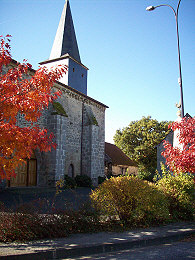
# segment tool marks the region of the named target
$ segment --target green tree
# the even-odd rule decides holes
[[[140,120],[130,122],[128,126],[122,129],[117,130],[114,139],[115,144],[132,160],[136,161],[142,171],[147,171],[154,174],[156,167],[156,162],[157,158],[155,146],[163,140],[170,131],[168,128],[170,122],[166,121],[159,122],[151,118],[151,116],[147,116],[149,117],[144,117]]]

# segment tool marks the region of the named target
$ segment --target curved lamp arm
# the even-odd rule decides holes
[[[173,12],[176,20],[177,37],[178,54],[179,64],[179,74],[180,76],[178,82],[180,86],[181,100],[181,116],[183,119],[184,115],[184,110],[183,93],[182,77],[181,66],[180,50],[179,37],[178,20],[178,13],[181,0],[179,0],[177,7],[177,8],[176,12],[175,10],[171,5],[165,4],[154,6],[149,6],[145,9],[148,11],[152,11],[156,9],[157,8],[161,7],[166,6],[172,9]]]

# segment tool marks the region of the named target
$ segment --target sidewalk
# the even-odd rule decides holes
[[[76,234],[66,238],[28,242],[26,243],[0,243],[0,259],[8,259],[6,260],[15,259],[28,260],[30,259],[35,260],[66,258],[76,256],[83,256],[126,249],[129,249],[135,247],[154,245],[176,241],[190,234],[195,234],[195,222],[184,222],[182,223],[176,223],[158,227],[152,227],[150,228],[133,230],[120,233],[109,232],[105,232],[90,234]]]

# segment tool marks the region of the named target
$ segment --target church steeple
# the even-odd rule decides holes
[[[86,95],[87,95],[87,74],[88,68],[81,63],[75,32],[71,12],[70,7],[69,0],[66,0],[57,31],[49,59],[40,63],[41,66],[45,66],[49,69],[54,66],[63,65],[68,65],[68,72],[60,78],[60,82],[71,87],[76,90]]]
[[[81,63],[78,46],[77,43],[76,36],[73,23],[70,7],[69,0],[66,0],[66,2],[63,9],[60,21],[58,27],[53,45],[50,56],[49,60],[55,59],[60,57],[66,54],[68,54],[77,61]]]

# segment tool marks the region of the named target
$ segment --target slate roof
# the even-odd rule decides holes
[[[137,166],[137,164],[133,161],[119,148],[115,145],[110,143],[105,142],[105,154],[106,154],[110,157],[112,161],[112,165],[115,166]]]
[[[73,21],[69,2],[70,1],[66,0],[62,13],[58,27],[53,45],[50,56],[50,60],[58,58],[66,54],[68,54],[73,58],[79,62],[81,63],[81,61],[77,42],[76,37]]]
[[[90,97],[86,95],[81,92],[80,92],[69,86],[58,81],[57,80],[54,84],[54,86],[59,85],[62,87],[67,89],[77,94],[82,96],[87,100],[91,101],[97,104],[106,108],[110,108],[108,106]],[[17,65],[19,62],[13,59],[11,59],[11,63],[14,65]],[[35,74],[36,70],[32,68],[29,68],[29,72],[30,70],[33,74],[34,72]]]

